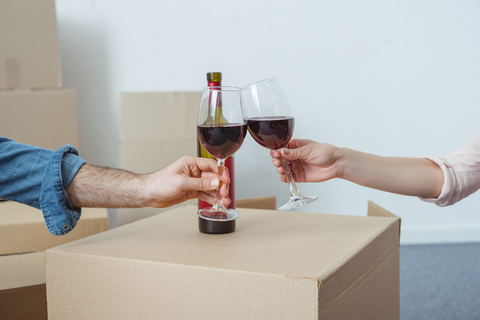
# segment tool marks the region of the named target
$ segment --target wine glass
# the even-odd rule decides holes
[[[242,113],[241,98],[241,88],[221,86],[216,87],[206,87],[204,90],[198,113],[197,126],[197,132],[200,142],[205,150],[210,154],[217,159],[218,167],[219,179],[225,170],[225,161],[227,157],[231,156],[241,147],[247,132],[247,125]],[[197,210],[197,215],[201,218],[208,221],[221,221],[223,222],[235,220],[240,214],[234,209],[225,208],[220,193],[221,183],[217,190],[214,205],[210,208],[205,208]],[[211,229],[212,224],[204,221],[207,225],[207,229]],[[206,233],[225,233],[224,232],[208,232]]]
[[[244,115],[247,121],[248,130],[256,142],[262,146],[272,150],[278,150],[287,145],[293,134],[295,120],[292,109],[285,95],[276,78],[271,78],[250,85],[242,89],[242,102]],[[298,190],[288,163],[281,155],[280,159],[285,169],[286,176],[290,190],[290,198],[288,202],[282,206],[277,210],[289,210],[306,204],[319,198],[303,196]]]

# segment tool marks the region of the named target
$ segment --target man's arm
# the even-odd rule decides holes
[[[142,191],[145,177],[125,170],[94,166],[89,164],[84,164],[77,173],[72,181],[66,190],[74,207],[107,207],[111,208],[134,207],[144,207],[146,206],[142,198]]]
[[[191,157],[183,157],[168,167],[154,173],[142,175],[123,170],[95,166],[88,164],[82,166],[66,190],[74,207],[101,207],[114,208],[137,207],[167,207],[187,200],[196,198],[213,203],[216,190],[220,184],[217,175],[217,165],[214,160]],[[221,194],[226,205],[231,202],[228,198],[228,186],[229,181],[228,174],[223,174]]]

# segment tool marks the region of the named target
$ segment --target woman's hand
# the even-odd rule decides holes
[[[280,158],[281,154],[290,164],[293,177],[296,182],[322,182],[339,176],[339,169],[337,165],[337,161],[339,157],[338,149],[330,144],[320,143],[311,140],[301,139],[294,139],[289,142],[284,149],[280,149],[281,153],[275,150],[270,151],[273,159],[273,163],[277,168],[277,172],[281,174],[280,178],[282,182],[287,182],[285,174],[285,169],[281,162]]]

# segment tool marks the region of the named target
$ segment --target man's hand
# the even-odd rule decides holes
[[[94,207],[117,208],[146,207],[155,207],[159,208],[168,207],[195,198],[211,203],[214,202],[216,190],[220,186],[220,194],[226,207],[232,202],[228,197],[228,184],[230,183],[227,170],[226,170],[219,181],[218,176],[218,170],[216,160],[192,157],[183,157],[169,166],[154,173],[142,175],[119,169],[99,167],[87,164],[83,165],[66,190],[74,207]]]
[[[225,170],[220,181],[218,178],[218,171],[217,162],[210,159],[191,157],[183,157],[171,165],[157,172],[145,176],[146,182],[146,199],[151,202],[148,206],[161,208],[171,206],[188,200],[197,198],[204,201],[213,204],[215,198],[216,190],[220,185],[220,195],[222,196],[225,207],[229,205],[231,201],[228,197],[228,185],[230,182],[227,170]]]

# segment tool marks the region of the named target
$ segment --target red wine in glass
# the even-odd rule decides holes
[[[236,87],[217,86],[209,86],[204,89],[202,99],[200,103],[197,121],[197,132],[198,138],[203,148],[212,156],[216,158],[218,166],[218,174],[219,178],[224,174],[226,159],[230,157],[241,147],[247,132],[247,124],[243,115],[241,100],[241,89]],[[197,214],[199,217],[199,228],[201,232],[208,233],[227,233],[235,231],[235,220],[239,217],[239,213],[235,210],[224,206],[220,193],[221,183],[217,190],[213,206],[210,208],[203,208],[199,207]]]
[[[269,149],[276,150],[284,147],[290,140],[293,134],[294,124],[294,117],[270,116],[268,117],[255,117],[247,119],[248,130],[256,142]]]
[[[197,128],[200,141],[204,148],[213,156],[218,159],[224,159],[234,154],[241,146],[246,135],[247,129],[247,124],[243,123],[239,124],[230,124],[217,124],[199,125]]]
[[[249,132],[256,142],[262,146],[271,150],[278,150],[286,146],[292,137],[294,128],[294,118],[292,108],[283,90],[275,78],[271,78],[247,86],[242,89],[242,107],[244,116],[247,122]],[[319,197],[313,197],[303,196],[297,189],[289,163],[281,155],[280,159],[285,170],[285,176],[289,185],[290,193],[290,198],[288,202],[278,208],[280,210],[289,210],[306,204],[316,200]]]

